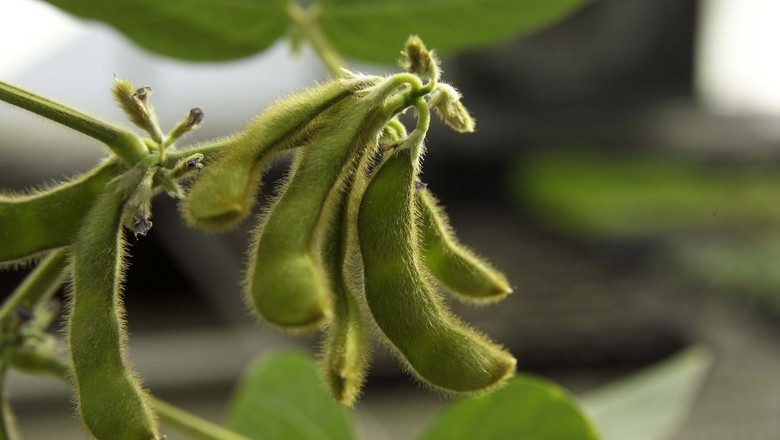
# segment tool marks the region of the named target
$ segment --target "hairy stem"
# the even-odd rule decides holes
[[[203,162],[207,163],[216,157],[220,149],[229,144],[233,141],[233,138],[229,137],[207,143],[200,144],[188,149],[169,151],[166,155],[165,161],[161,164],[166,168],[172,168],[178,161],[199,153],[204,155]]]
[[[30,310],[33,305],[52,296],[63,283],[67,266],[67,256],[64,247],[54,250],[39,263],[4,303],[0,308],[0,329],[6,329],[8,323],[14,316],[16,309],[20,307]]]
[[[15,435],[15,429],[13,421],[13,416],[5,391],[5,379],[7,368],[7,351],[5,348],[0,356],[0,439],[7,440],[13,439]]]
[[[334,76],[344,76],[343,68],[346,67],[346,62],[335,49],[320,28],[317,21],[319,10],[315,5],[305,9],[295,2],[288,3],[288,11],[293,21],[300,31],[303,36],[310,44],[323,63]]]
[[[203,419],[197,417],[185,411],[159,399],[152,397],[150,402],[155,412],[163,423],[195,438],[206,440],[250,440],[245,437]]]
[[[59,103],[4,82],[0,81],[0,100],[32,112],[82,133],[103,143],[116,154],[127,162],[132,164],[149,153],[137,136],[130,132],[126,131]]]
[[[156,397],[150,396],[150,403],[154,411],[160,419],[169,426],[200,440],[249,440],[248,438],[206,420],[200,418],[168,403]],[[37,352],[36,356],[41,357],[37,364],[45,368],[45,372],[68,383],[71,376],[71,366],[62,358],[46,352]]]

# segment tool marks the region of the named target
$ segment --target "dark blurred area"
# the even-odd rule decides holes
[[[457,135],[436,123],[429,136],[423,179],[441,200],[463,242],[504,270],[516,291],[501,304],[475,308],[452,301],[453,310],[510,348],[519,361],[519,369],[551,377],[578,393],[664,359],[687,346],[701,344],[712,348],[716,361],[690,416],[674,439],[767,439],[780,437],[780,345],[777,338],[780,307],[780,207],[779,140],[756,125],[780,122],[780,114],[719,112],[704,103],[697,81],[703,5],[693,0],[602,0],[593,2],[559,24],[520,40],[444,60],[445,79],[457,87],[478,123],[475,135]],[[212,391],[215,401],[224,401],[237,373],[256,348],[302,342],[316,347],[316,338],[286,338],[257,327],[241,302],[239,283],[251,220],[239,230],[215,237],[185,228],[172,199],[159,198],[151,235],[133,243],[126,295],[129,327],[140,354],[144,343],[162,334],[182,347],[160,348],[157,356],[133,358],[141,371],[160,371],[160,379],[149,379],[152,388],[182,399],[189,386]],[[368,404],[399,389],[424,394],[381,348],[365,393]],[[179,355],[169,350],[198,354],[215,347],[220,350],[205,364],[222,364],[224,370],[192,380],[168,380],[181,372],[161,361],[175,362]],[[36,181],[35,171],[9,171],[0,161],[0,187],[17,189]],[[0,272],[0,291],[4,296],[21,280],[23,272]],[[283,172],[281,166],[268,173],[266,188],[272,188]],[[202,135],[210,138],[230,131],[220,122]],[[223,335],[203,344],[187,335]]]

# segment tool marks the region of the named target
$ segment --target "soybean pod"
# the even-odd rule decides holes
[[[376,153],[377,143],[373,141],[363,154],[361,161],[348,184],[349,189],[341,198],[338,211],[338,215],[326,237],[323,252],[326,270],[333,298],[333,318],[325,333],[322,350],[322,366],[326,383],[335,399],[345,406],[352,406],[356,400],[365,381],[371,350],[368,331],[362,309],[357,299],[362,293],[359,258],[355,258],[358,251],[355,223],[360,198],[365,188],[369,168]]]
[[[90,172],[52,190],[36,192],[26,195],[0,194],[0,264],[23,260],[45,251],[70,244],[75,238],[84,218],[96,199],[111,179],[119,173],[119,165],[114,161],[110,161]]]
[[[125,264],[125,243],[122,222],[123,206],[136,186],[149,177],[149,166],[138,165],[124,176],[111,182],[105,191],[97,200],[83,223],[72,251],[72,288],[68,328],[68,342],[73,365],[73,378],[77,393],[78,407],[83,422],[98,440],[147,440],[160,438],[155,417],[147,403],[147,396],[134,372],[130,369],[125,347],[127,337],[124,325],[124,313],[121,295]]]
[[[431,285],[425,272],[419,249],[419,232],[416,224],[417,208],[414,197],[422,145],[429,118],[428,110],[424,103],[417,101],[416,106],[418,113],[418,126],[404,143],[389,153],[369,183],[361,202],[358,218],[358,234],[364,270],[365,297],[376,324],[400,357],[423,382],[441,390],[453,392],[474,392],[497,385],[513,374],[516,361],[508,352],[464,324],[449,312]]]
[[[220,143],[220,158],[206,164],[202,174],[192,186],[182,205],[183,214],[190,224],[206,230],[221,230],[234,226],[249,214],[260,189],[262,175],[278,153],[307,143],[323,126],[320,114],[352,95],[356,91],[377,82],[376,77],[358,77],[332,81],[297,93],[279,100],[246,126],[242,132]]]
[[[372,100],[359,94],[343,101],[322,116],[328,118],[318,135],[297,151],[290,173],[279,195],[262,217],[252,239],[246,282],[247,297],[261,317],[272,326],[292,331],[318,328],[330,318],[332,312],[327,280],[323,267],[321,252],[322,240],[336,213],[339,198],[344,189],[346,179],[355,168],[361,151],[372,139],[376,138],[384,125],[392,116]]]
[[[418,225],[420,234],[421,254],[422,259],[433,276],[460,299],[480,303],[485,303],[501,299],[512,291],[506,277],[487,262],[459,243],[445,213],[429,190],[425,189],[416,192],[416,202],[419,221]]]

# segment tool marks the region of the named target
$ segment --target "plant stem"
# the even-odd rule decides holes
[[[165,161],[161,164],[166,168],[171,168],[175,166],[178,161],[198,153],[205,155],[203,161],[206,163],[215,158],[220,149],[234,141],[232,137],[227,137],[214,141],[198,145],[188,149],[169,151],[166,155]]]
[[[164,423],[194,437],[205,440],[249,440],[248,438],[205,420],[197,417],[172,405],[154,397],[151,397],[150,402],[155,412],[161,420]]]
[[[4,82],[0,81],[0,100],[32,112],[82,133],[103,143],[116,154],[127,162],[133,164],[146,155],[148,151],[139,138],[132,133],[106,123],[72,108]]]
[[[198,417],[153,396],[149,396],[149,402],[157,416],[166,424],[180,431],[200,440],[250,440],[248,438],[213,423]],[[51,353],[38,352],[34,354],[39,357],[38,365],[48,373],[68,383],[71,369],[69,363],[64,359]]]
[[[67,257],[65,248],[60,248],[52,251],[37,265],[4,303],[0,308],[0,332],[6,331],[8,322],[15,316],[16,308],[23,307],[30,310],[33,305],[52,296],[63,283],[67,266]]]
[[[7,367],[7,350],[4,349],[2,355],[0,355],[0,439],[5,440],[10,440],[15,438],[15,429],[13,419],[13,414],[10,409],[8,400],[5,394],[5,379]]]
[[[305,9],[296,2],[292,1],[288,4],[288,11],[293,21],[298,28],[303,36],[310,44],[323,63],[334,76],[344,76],[345,74],[342,69],[347,65],[345,61],[335,49],[322,31],[317,21],[319,13],[319,8],[315,5]]]

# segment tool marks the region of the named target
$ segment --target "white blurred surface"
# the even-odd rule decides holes
[[[135,85],[151,85],[154,91],[153,101],[164,131],[171,128],[195,105],[204,109],[206,117],[201,129],[186,138],[183,144],[233,133],[274,99],[326,77],[327,73],[311,51],[307,51],[293,56],[286,41],[280,41],[258,55],[230,62],[214,63],[184,62],[153,54],[137,46],[121,34],[106,25],[74,18],[44,3],[33,0],[3,0],[0,4],[0,79],[76,108],[102,119],[128,126],[110,94],[114,75],[132,80]],[[0,102],[0,174],[5,167],[32,169],[28,185],[43,177],[53,179],[73,170],[86,170],[106,153],[97,142],[24,111]],[[52,160],[52,152],[57,152],[56,161]]]
[[[728,113],[770,116],[780,115],[780,51],[777,46],[780,41],[780,0],[705,0],[700,3],[702,8],[698,46],[697,73],[697,87],[703,103],[714,110]]]

